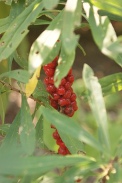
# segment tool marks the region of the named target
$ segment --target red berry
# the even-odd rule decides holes
[[[67,105],[67,100],[63,98],[62,98],[58,100],[58,104],[61,106],[63,106]]]
[[[57,93],[53,93],[53,95],[52,95],[54,100],[56,100],[57,101],[60,97]]]
[[[67,106],[66,108],[65,106],[64,112],[65,114],[69,114],[73,112],[74,111],[72,107],[71,106]]]
[[[60,95],[64,95],[65,91],[65,88],[62,86],[61,86],[57,89],[57,93]]]
[[[72,102],[76,100],[76,94],[74,93],[73,92],[70,98],[70,99]]]
[[[72,84],[74,81],[74,77],[75,76],[71,75],[67,77],[67,80]]]
[[[49,70],[49,68],[48,64],[47,64],[43,66],[44,71],[46,71],[48,68]]]
[[[65,85],[66,83],[66,79],[64,77],[61,81],[61,85]]]
[[[72,69],[70,69],[68,73],[68,76],[72,74]]]
[[[60,137],[57,130],[54,132],[53,133],[53,138],[57,140],[58,139],[60,139]]]
[[[67,150],[65,148],[59,147],[58,152],[58,154],[65,155],[67,154]]]
[[[66,114],[70,117],[72,117],[74,115],[74,111],[71,111],[73,112]]]
[[[76,101],[75,101],[71,103],[71,105],[74,111],[76,111],[78,108]]]
[[[56,91],[56,87],[53,85],[49,84],[48,86],[47,84],[46,90],[50,93],[52,93]]]
[[[66,99],[67,104],[66,102],[67,107],[69,104],[70,106],[71,101],[68,99]]]
[[[48,68],[49,67],[53,69],[56,68],[57,64],[57,60],[53,60],[52,62],[48,64]]]
[[[49,84],[48,77],[45,77],[44,82],[47,86]]]
[[[70,98],[71,96],[71,90],[67,90],[64,95],[63,97],[66,98]]]
[[[65,86],[64,84],[66,90],[72,89],[71,88],[71,83],[70,82],[66,82]]]
[[[53,69],[48,68],[45,70],[45,74],[50,77],[54,76],[54,74],[55,70]]]
[[[53,77],[49,77],[48,80],[49,85],[50,84],[54,84],[54,80]]]
[[[59,107],[57,102],[52,99],[50,101],[51,106],[56,109],[58,110]]]

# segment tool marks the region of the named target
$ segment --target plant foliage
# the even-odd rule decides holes
[[[75,60],[76,52],[78,46],[84,54],[84,50],[79,43],[80,35],[76,34],[76,30],[81,30],[84,26],[89,27],[94,41],[101,52],[108,57],[120,67],[122,66],[122,36],[118,37],[112,23],[112,20],[118,21],[122,21],[122,0],[98,0],[38,0],[6,0],[0,2],[0,82],[0,114],[1,118],[0,133],[0,183],[9,183],[19,182],[24,183],[28,182],[33,183],[44,183],[48,182],[63,183],[72,183],[80,181],[84,183],[120,183],[122,180],[122,148],[121,125],[116,123],[111,125],[108,119],[108,113],[105,101],[106,96],[113,96],[116,92],[117,96],[122,89],[122,73],[116,73],[98,79],[95,75],[93,69],[85,63],[83,68],[81,78],[78,82],[74,83],[74,88],[78,97],[79,109],[74,117],[70,118],[64,115],[52,108],[49,102],[47,92],[41,78],[42,74],[42,68],[45,64],[49,63],[57,56],[59,56],[58,63],[54,77],[55,86],[58,87],[62,79],[67,75]],[[21,100],[20,108],[13,121],[9,126],[5,120],[7,109],[9,102],[8,97],[13,91],[18,92],[20,96]],[[66,156],[61,156],[57,154],[57,146],[52,137],[53,130],[50,126],[51,124],[55,126],[71,154]],[[85,125],[82,123],[81,98],[85,98],[86,103],[89,105],[91,111],[90,115],[90,124]],[[32,43],[30,49],[28,49],[28,37],[29,33],[33,27],[39,30],[38,26],[42,26],[43,28],[38,37]],[[34,112],[30,112],[29,97],[35,102]],[[17,68],[13,69],[13,65],[16,61]],[[2,9],[7,8],[6,14]]]

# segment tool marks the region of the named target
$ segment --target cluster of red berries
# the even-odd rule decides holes
[[[74,81],[74,77],[72,74],[72,69],[70,69],[70,70],[66,77],[62,79],[60,84],[58,88],[55,87],[54,82],[54,75],[57,64],[58,58],[57,56],[52,62],[44,66],[43,68],[45,72],[46,76],[44,80],[45,86],[46,84],[46,89],[50,94],[49,98],[51,106],[62,113],[70,117],[72,117],[75,111],[78,109],[76,101],[76,94],[73,92],[72,85]],[[54,134],[53,132],[53,137],[56,141],[56,142],[59,146],[58,153],[63,155],[70,154],[70,152],[69,151],[60,137],[60,136],[57,130],[54,126],[50,126],[55,129]]]

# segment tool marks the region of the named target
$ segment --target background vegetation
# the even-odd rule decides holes
[[[121,0],[116,1],[114,0],[97,0],[83,0],[85,1],[78,0],[74,1],[70,0],[24,0],[18,1],[7,0],[5,1],[0,1],[0,81],[0,114],[1,118],[0,131],[0,182],[5,183],[9,182],[34,183],[45,182],[68,183],[80,182],[87,183],[122,183],[122,138],[121,134],[122,116],[121,112],[122,82],[122,76],[121,69],[122,63],[121,32],[122,10],[122,4]],[[62,78],[66,76],[70,68],[74,67],[75,81],[73,87],[77,95],[78,110],[72,118],[63,115],[51,108],[48,99],[48,94],[43,83],[44,74],[42,68],[42,66],[52,61],[58,55],[63,66],[58,65],[55,75],[55,86],[58,87]],[[52,136],[53,131],[50,127],[51,124],[55,125],[58,130],[60,135],[71,153],[71,155],[61,156],[57,154],[57,146]],[[91,58],[91,52],[98,53],[93,47],[89,38],[90,33],[93,40],[102,55]],[[82,40],[86,41],[90,51],[87,53],[87,47]],[[106,61],[107,56],[110,60],[107,66]],[[100,66],[104,71],[98,72]],[[83,33],[89,29],[89,33]],[[17,110],[14,108],[15,102]],[[116,25],[120,25],[119,29]]]

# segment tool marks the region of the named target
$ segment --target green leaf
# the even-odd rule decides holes
[[[54,76],[55,86],[58,87],[61,81],[61,79],[65,77],[68,73],[73,64],[75,57],[75,53],[74,49],[73,52],[69,54],[66,53],[63,47],[62,46],[60,57],[59,55],[58,66],[56,68],[55,74]]]
[[[94,40],[101,52],[110,58],[114,60],[118,65],[122,66],[122,53],[116,53],[116,51],[114,50],[110,51],[112,50],[109,49],[113,42],[117,41],[117,38],[116,33],[111,23],[107,17],[100,17],[97,12],[98,9],[89,5],[88,3],[84,3],[84,7],[88,20],[92,33],[93,37]]]
[[[17,70],[15,70],[3,73],[0,75],[0,78],[2,78],[6,77],[15,79],[20,82],[25,83],[27,83],[30,77],[30,73],[29,75],[28,71],[19,69]]]
[[[40,116],[37,122],[35,130],[36,130],[36,141],[38,146],[42,148],[46,147],[44,146],[43,137],[43,117],[38,114],[36,114],[40,112],[40,108],[39,108],[35,115],[36,118],[38,115]]]
[[[101,86],[100,85],[97,78],[95,77],[93,72],[91,68],[87,65],[85,63],[83,71],[83,79],[87,89],[89,93],[89,104],[96,120],[98,127],[98,133],[99,131],[101,145],[105,151],[109,153],[110,147],[108,135],[108,131],[107,116],[104,101],[102,94]]]
[[[23,148],[27,154],[31,155],[33,152],[35,148],[35,130],[34,126],[32,122],[32,118],[30,112],[29,106],[28,105],[27,100],[25,96],[22,96],[22,103],[20,117],[20,126],[19,130],[20,136],[20,140]]]
[[[48,20],[38,19],[32,24],[35,25],[45,25],[50,24],[51,21]]]
[[[74,120],[69,118],[69,117],[66,116],[61,114],[55,110],[53,110],[42,107],[42,112],[44,116],[45,119],[56,127],[60,132],[65,133],[65,134],[70,136],[73,137],[73,138],[90,145],[91,146],[95,148],[100,151],[104,151],[103,150],[101,146],[93,136],[79,126]]]
[[[0,125],[0,134],[6,134],[8,131],[10,127],[10,124],[2,124],[4,125]]]
[[[106,76],[100,79],[99,78],[99,83],[100,83],[102,88],[102,92],[104,96],[109,95],[111,94],[122,90],[122,73],[117,73],[115,74],[111,74],[113,75]]]
[[[28,157],[19,157],[19,158],[15,156],[15,158],[12,154],[6,158],[6,154],[2,155],[0,153],[0,173],[6,175],[41,175],[56,168],[59,168],[67,166],[72,166],[80,163],[83,166],[91,162],[95,163],[94,159],[92,158],[87,157],[79,155],[69,156],[64,156],[66,157],[53,155],[49,156],[33,157],[34,156]]]
[[[18,133],[20,122],[20,111],[19,111],[11,125],[6,135],[6,137],[5,137],[3,142],[1,146],[2,148],[4,147],[7,148],[5,147],[10,147],[16,144],[18,139]]]
[[[84,145],[82,142],[64,133],[60,132],[60,130],[58,130],[59,133],[61,138],[70,152],[72,153],[70,154],[85,154]]]
[[[58,148],[58,145],[57,145],[55,140],[52,135],[53,135],[54,129],[51,128],[51,124],[44,118],[43,123],[43,133],[44,131],[43,135],[43,139],[45,144],[48,149],[52,151],[57,152]]]
[[[38,15],[41,11],[43,7],[42,3],[40,1],[42,0],[36,0],[33,2],[13,20],[10,25],[1,39],[0,44],[0,61],[9,57],[12,53],[17,47],[26,35],[27,34],[29,30],[27,29],[31,22],[35,21]]]
[[[13,0],[10,10],[10,13],[8,17],[1,19],[0,20],[0,33],[2,33],[6,31],[11,23],[23,10],[24,9],[25,9],[24,3],[26,2],[23,0],[22,0],[20,1],[17,3],[16,4]],[[3,6],[3,7],[5,10],[6,11],[5,7],[9,7],[7,6]]]
[[[51,1],[47,0],[43,0],[42,2],[43,2],[45,8],[48,9],[52,9],[56,6],[58,5],[59,0],[49,0]]]
[[[98,10],[99,15],[102,16],[106,16],[111,20],[118,21],[122,21],[122,16],[118,16],[112,13],[107,12],[109,11],[102,10]]]
[[[13,54],[13,57],[17,64],[21,67],[25,69],[29,68],[28,67],[28,63],[26,59],[25,61],[25,59],[20,57],[16,50],[15,51]]]
[[[41,65],[43,64],[44,65],[47,58],[49,56],[53,49],[55,49],[55,45],[59,37],[61,32],[62,18],[62,13],[59,13],[56,17],[50,24],[44,32],[42,32],[40,36],[36,39],[31,48],[31,50],[29,56],[29,68],[30,72],[32,72]],[[51,59],[49,62],[52,61]]]
[[[116,54],[120,54],[118,53],[122,54],[122,36],[119,36],[116,41],[111,44],[108,48],[110,51],[115,53]]]
[[[100,0],[99,1],[93,0],[89,0],[89,2],[90,2],[94,5],[102,10],[106,10],[105,11],[114,15],[116,15],[120,17],[121,17],[121,21],[122,19],[122,1],[120,0],[115,1],[117,0],[106,0],[108,1]]]
[[[79,26],[80,25],[81,11],[81,1],[79,0],[74,1],[70,0],[67,0],[64,11],[63,22],[63,26],[62,39],[62,43],[64,47],[66,53],[68,54],[72,53],[75,49],[77,45],[79,36],[77,36],[74,34],[74,30],[75,26]]]

